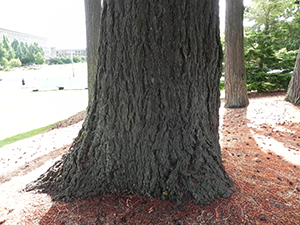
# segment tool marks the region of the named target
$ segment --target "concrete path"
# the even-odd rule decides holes
[[[48,125],[66,119],[80,111],[85,110],[88,104],[88,90],[67,90],[57,91],[33,92],[29,89],[0,89],[0,140],[22,133]]]

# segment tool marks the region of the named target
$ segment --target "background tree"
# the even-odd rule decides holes
[[[54,200],[62,199],[81,198],[109,193],[137,194],[165,198],[180,205],[187,199],[194,199],[195,203],[207,204],[220,197],[228,197],[233,193],[230,189],[232,182],[222,165],[218,133],[220,97],[219,88],[222,66],[222,48],[220,42],[219,29],[218,0],[205,0],[175,1],[163,0],[152,1],[146,0],[135,1],[129,0],[104,0],[102,15],[98,66],[93,100],[88,109],[87,117],[79,134],[69,151],[61,160],[57,162],[28,189],[37,188],[52,195]]]
[[[226,0],[226,10],[225,51],[225,107],[230,108],[239,108],[248,106],[249,102],[247,93],[246,80],[246,73],[244,61],[243,24],[243,15],[244,11],[243,0]]]
[[[299,51],[295,65],[295,67],[293,73],[292,78],[290,81],[287,93],[285,99],[285,100],[290,102],[298,106],[300,106],[300,48]]]
[[[6,55],[6,50],[3,45],[3,43],[0,43],[0,62],[2,62]],[[2,64],[5,64],[3,63],[0,64],[3,66]]]
[[[11,46],[7,37],[5,36],[3,36],[3,41],[2,39],[3,45],[3,46],[6,50],[6,53],[5,58],[8,60],[14,59],[15,58],[15,54],[14,50]]]
[[[276,56],[276,52],[284,49],[288,52],[294,50],[298,50],[300,40],[298,34],[300,30],[300,23],[299,7],[294,0],[276,0],[268,1],[255,0],[247,7],[246,14],[246,19],[253,23],[252,26],[246,28],[245,48],[247,49],[246,54],[246,59],[251,61],[251,64],[256,65],[261,68],[266,67],[274,69],[278,67],[279,60]]]
[[[45,58],[41,52],[37,52],[34,56],[35,60],[35,63],[39,65],[44,64],[46,62]]]
[[[99,44],[100,28],[101,6],[101,0],[85,0],[86,29],[87,51],[87,55],[88,77],[88,88],[89,102],[90,104],[93,98],[95,81],[97,69],[98,54]]]
[[[21,59],[23,54],[22,49],[22,48],[19,41],[16,39],[15,38],[11,45],[14,50],[16,55],[15,56],[16,58]]]
[[[30,63],[36,63],[36,58],[35,58],[37,54],[37,53],[41,53],[37,56],[41,58],[41,57],[44,58],[44,52],[42,48],[40,47],[39,46],[37,43],[32,43],[34,44],[30,44],[28,48],[29,48],[29,53]],[[41,63],[42,64],[45,62]],[[40,60],[39,62],[41,62]]]
[[[251,26],[245,27],[245,59],[247,78],[247,85],[248,91],[252,90],[256,90],[259,92],[263,92],[281,90],[286,90],[291,76],[290,71],[292,71],[298,50],[299,42],[300,40],[298,34],[300,30],[300,24],[299,5],[293,0],[275,0],[269,1],[253,0],[251,4],[247,7],[245,15],[246,19],[252,23]],[[273,72],[274,68],[281,72]]]

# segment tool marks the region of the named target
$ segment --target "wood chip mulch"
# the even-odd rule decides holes
[[[16,192],[12,187],[11,195],[15,196],[10,205],[5,205],[5,212],[0,213],[0,224],[39,224],[44,225],[53,224],[62,225],[117,224],[173,224],[177,225],[188,224],[287,224],[300,225],[300,122],[300,109],[283,100],[284,96],[281,92],[271,95],[258,96],[251,98],[249,107],[245,109],[221,109],[220,142],[221,140],[223,164],[236,185],[237,190],[229,199],[220,199],[207,206],[195,205],[189,200],[183,207],[178,207],[172,203],[155,198],[131,195],[110,194],[92,197],[84,200],[75,200],[69,203],[61,202],[51,202],[50,197],[44,194]]]

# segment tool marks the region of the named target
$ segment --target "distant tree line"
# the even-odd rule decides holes
[[[70,64],[72,63],[72,59],[71,56],[63,56],[65,57],[60,57],[50,58],[48,62],[49,65],[58,64]],[[73,56],[73,62],[75,63],[86,62],[86,57],[82,56]]]
[[[38,64],[42,64],[46,63],[45,56],[43,49],[36,43],[28,45],[27,43],[21,42],[19,42],[16,38],[11,44],[6,36],[3,36],[3,39],[1,43],[0,41],[0,66],[5,67],[18,67],[22,65]]]

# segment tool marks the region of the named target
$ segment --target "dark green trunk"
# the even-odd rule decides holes
[[[244,11],[243,0],[226,0],[226,22],[225,45],[225,108],[236,108],[247,107],[249,103],[247,92],[246,81],[246,72],[244,62],[244,55],[243,32],[243,13]]]
[[[298,106],[300,106],[300,48],[299,51],[296,61],[295,66],[293,73],[292,78],[290,81],[287,93],[285,99],[285,100],[290,102]]]
[[[96,81],[95,98],[89,109],[84,125],[68,154],[36,182],[35,187],[52,194],[54,199],[84,198],[105,193],[139,194],[165,198],[180,205],[187,199],[192,198],[196,203],[206,204],[218,198],[230,196],[232,182],[222,164],[218,132],[219,118],[218,113],[220,102],[219,90],[222,56],[219,34],[218,0],[194,0],[186,1],[176,0],[172,1],[164,0],[106,0],[104,4],[101,25],[100,51]]]

